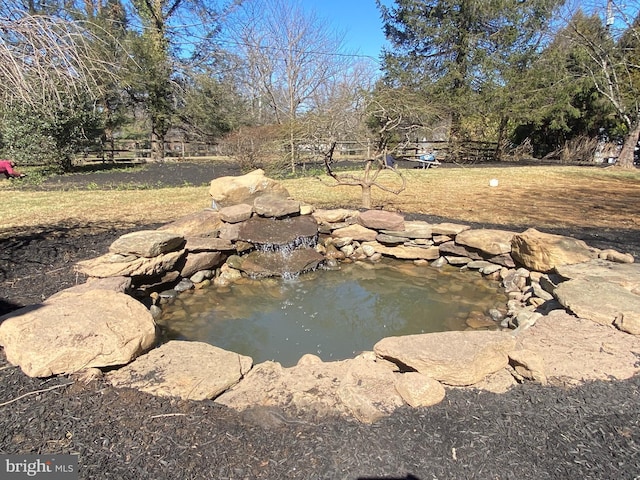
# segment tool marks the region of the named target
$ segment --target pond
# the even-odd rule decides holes
[[[388,259],[375,264],[361,262],[341,265],[340,270],[320,270],[289,279],[275,278],[250,280],[224,288],[208,287],[184,292],[170,305],[163,306],[163,315],[159,321],[167,339],[200,341],[252,357],[255,363],[273,359],[285,366],[294,366],[302,355],[312,353],[327,361],[351,358],[362,351],[371,350],[374,344],[384,337],[443,331],[469,329],[467,320],[473,317],[491,325],[486,312],[493,308],[504,308],[507,300],[497,281],[488,280],[478,273],[450,267],[441,269]]]

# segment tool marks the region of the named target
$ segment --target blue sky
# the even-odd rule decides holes
[[[307,9],[315,11],[319,17],[324,19],[339,31],[345,34],[346,49],[350,51],[356,51],[360,54],[371,56],[377,59],[382,47],[385,43],[379,11],[374,0],[301,0],[302,5]],[[391,1],[385,0],[385,4],[391,4]]]

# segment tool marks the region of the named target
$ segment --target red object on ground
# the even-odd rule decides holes
[[[4,174],[8,178],[19,177],[23,174],[13,169],[13,162],[9,160],[0,160],[0,174]]]

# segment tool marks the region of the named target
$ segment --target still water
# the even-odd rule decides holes
[[[200,341],[252,357],[255,363],[274,359],[284,366],[293,366],[303,354],[314,353],[326,361],[350,358],[365,350],[371,350],[374,344],[384,337],[431,332],[467,329],[467,317],[485,314],[489,309],[504,306],[507,300],[497,283],[483,278],[477,273],[450,268],[441,269],[388,260],[377,264],[343,264],[338,271],[323,270],[305,274],[293,279],[275,279],[251,280],[222,289],[211,287],[182,293],[173,304],[165,307],[160,323],[166,331],[167,338]]]

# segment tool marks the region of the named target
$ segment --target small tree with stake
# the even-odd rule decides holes
[[[362,138],[369,138],[373,133],[375,140],[375,147],[373,158],[365,160],[363,172],[359,174],[353,173],[336,173],[332,165],[336,142],[332,141],[329,148],[324,155],[324,164],[326,172],[335,182],[330,186],[359,186],[362,191],[362,208],[372,208],[372,186],[397,195],[406,189],[406,178],[396,166],[387,162],[387,155],[402,151],[416,133],[436,117],[433,109],[419,94],[403,89],[396,89],[379,85],[366,103],[364,111],[366,119],[363,123]],[[399,180],[399,184],[387,176],[380,175],[384,172],[390,172]]]

